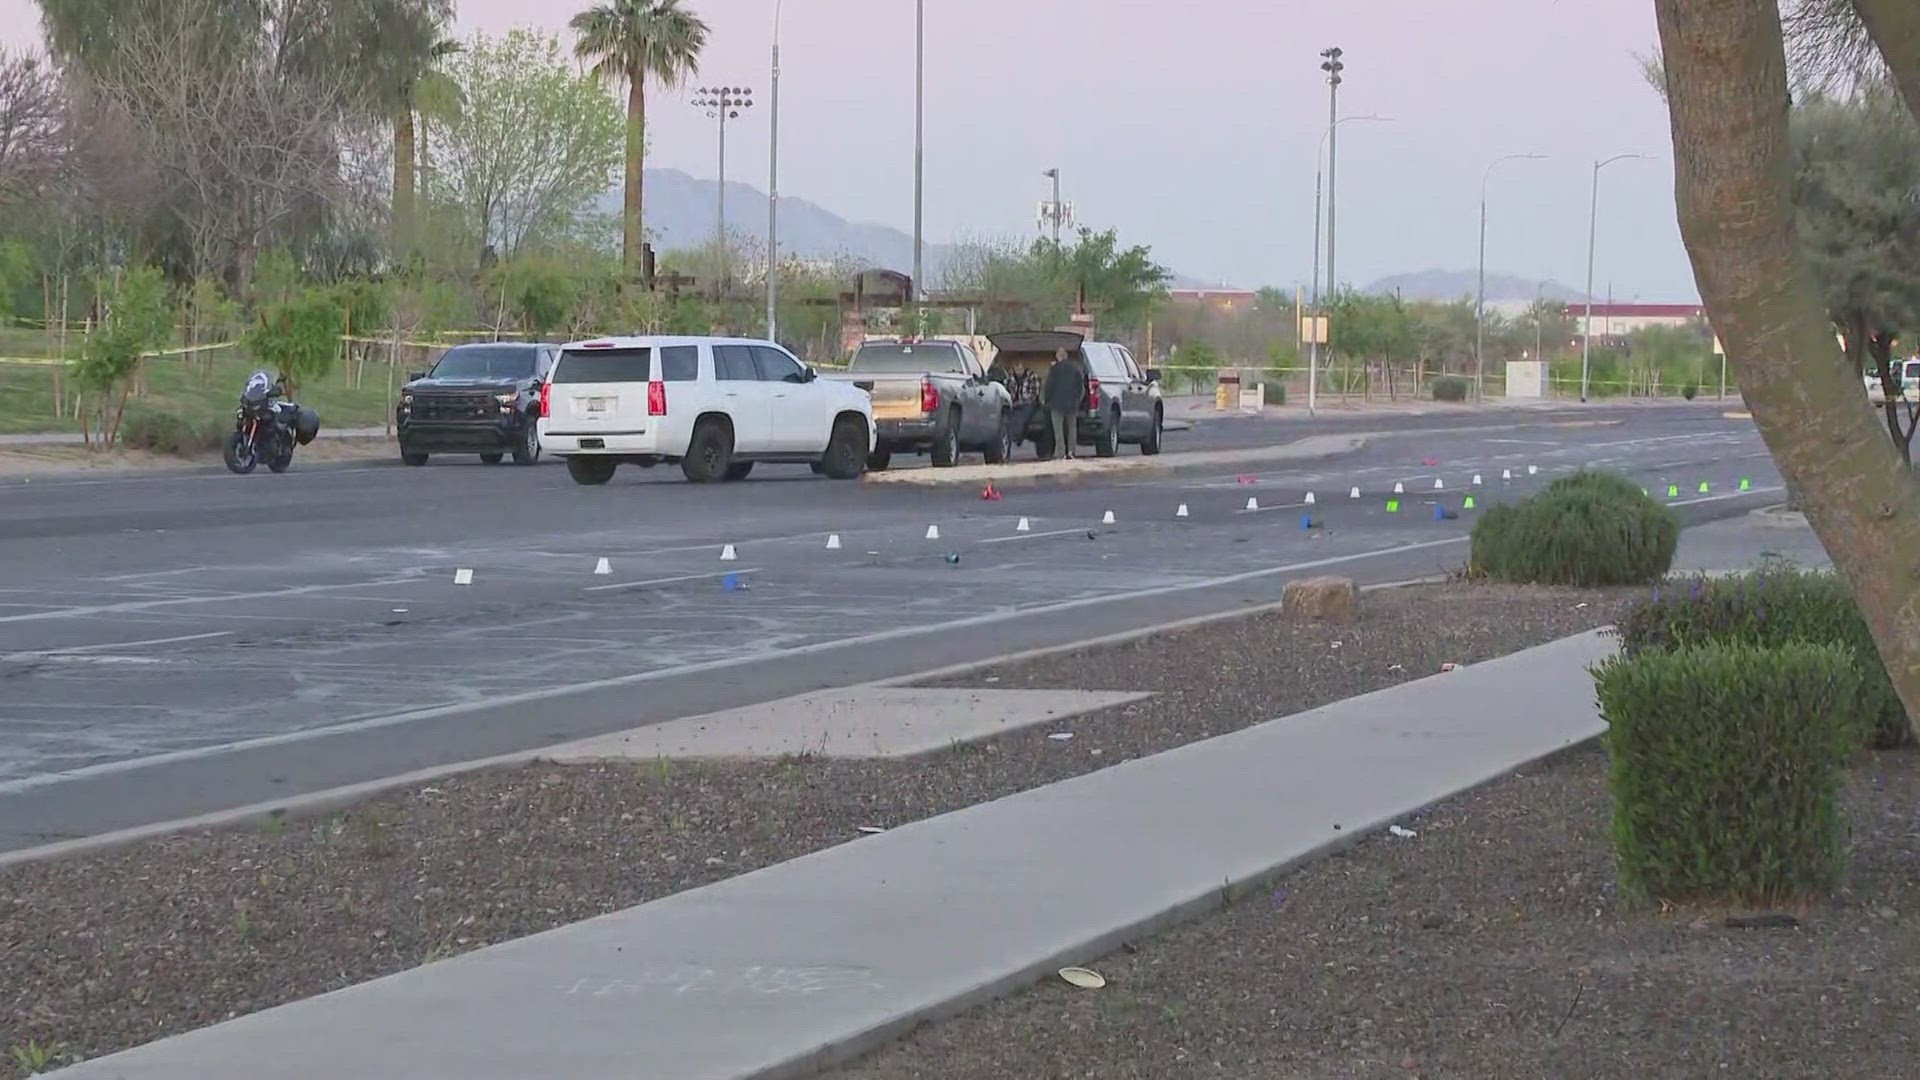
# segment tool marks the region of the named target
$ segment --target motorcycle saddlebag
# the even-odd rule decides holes
[[[300,446],[305,446],[313,442],[319,431],[319,418],[316,411],[302,406],[298,411],[295,423],[295,432],[296,440]]]

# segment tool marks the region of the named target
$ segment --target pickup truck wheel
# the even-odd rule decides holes
[[[750,462],[739,462],[729,465],[725,472],[724,477],[725,481],[738,481],[746,479],[751,473],[754,463]]]
[[[836,422],[825,454],[820,464],[821,468],[828,477],[837,480],[854,480],[861,475],[867,462],[867,433],[862,421],[848,417]]]
[[[984,450],[984,459],[987,464],[1002,464],[1010,458],[1012,449],[1009,413],[1001,411],[995,437]]]
[[[892,454],[889,449],[877,449],[867,455],[866,463],[868,471],[877,472],[884,471],[889,467]]]
[[[1119,414],[1115,413],[1108,418],[1104,430],[1095,445],[1096,456],[1102,458],[1114,457],[1118,452],[1119,446]]]
[[[568,457],[567,464],[570,477],[578,484],[586,486],[604,485],[610,481],[617,467],[618,462],[612,458],[594,456]]]
[[[700,483],[720,482],[732,464],[733,442],[731,432],[722,424],[710,418],[698,423],[691,437],[687,454],[682,462],[683,475],[691,482]]]
[[[487,465],[500,465],[504,459],[504,453],[493,452],[491,453],[484,453],[479,455],[480,460]]]
[[[1144,455],[1150,456],[1159,454],[1162,448],[1163,416],[1162,411],[1156,408],[1152,418],[1150,430],[1147,436],[1140,444],[1140,452]]]
[[[517,466],[530,466],[537,463],[541,454],[541,446],[536,423],[529,422],[524,425],[521,433],[512,450],[513,460]]]
[[[946,419],[944,430],[936,433],[931,450],[932,465],[936,467],[951,467],[957,464],[961,452],[959,439],[960,417],[958,411],[950,411]]]

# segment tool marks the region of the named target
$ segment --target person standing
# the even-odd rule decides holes
[[[1047,374],[1042,393],[1044,404],[1050,414],[1056,454],[1063,454],[1068,459],[1076,458],[1078,414],[1086,400],[1089,388],[1089,374],[1078,353],[1062,348],[1056,350],[1055,359]]]

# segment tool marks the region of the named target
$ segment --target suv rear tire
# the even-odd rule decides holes
[[[750,461],[745,462],[737,462],[729,465],[724,474],[724,479],[729,482],[745,480],[751,473],[755,464]]]
[[[868,444],[867,435],[863,422],[851,417],[843,417],[835,422],[828,446],[821,462],[821,469],[829,478],[837,480],[854,480],[861,476],[868,462],[866,448]]]
[[[866,458],[867,471],[878,472],[884,471],[889,467],[892,455],[891,451],[887,449],[878,449],[868,454]]]
[[[567,458],[567,466],[570,477],[578,484],[588,486],[604,485],[610,481],[619,463],[613,458],[594,456],[577,456]]]
[[[483,464],[491,466],[501,464],[504,459],[504,454],[498,452],[480,453],[479,458]]]
[[[687,454],[682,463],[683,474],[688,481],[696,483],[714,483],[723,480],[732,464],[733,440],[731,431],[720,421],[709,418],[698,422],[690,439]]]

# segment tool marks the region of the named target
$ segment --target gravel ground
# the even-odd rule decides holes
[[[908,761],[856,762],[803,758],[745,765],[537,766],[451,778],[317,820],[278,820],[246,828],[189,834],[87,856],[0,869],[0,1054],[32,1046],[63,1061],[100,1054],[670,894],[856,838],[859,825],[896,825],[974,804],[1435,672],[1442,663],[1483,660],[1611,622],[1625,596],[1460,583],[1368,594],[1358,624],[1334,626],[1268,613],[970,674],[949,684],[1158,691],[1154,698],[1074,719],[1072,743],[1049,742],[1042,727]],[[17,1060],[0,1060],[0,1078],[25,1075]]]
[[[1378,836],[1239,899],[1225,911],[1090,964],[1110,981],[1103,991],[1077,990],[1054,981],[926,1029],[830,1076],[835,1080],[1230,1077],[1235,1078],[1438,1077],[1615,1080],[1622,1077],[1911,1077],[1920,1071],[1920,810],[1920,753],[1878,754],[1857,769],[1848,794],[1856,841],[1849,889],[1831,902],[1799,911],[1796,929],[1728,929],[1725,912],[1655,910],[1619,899],[1609,856],[1605,753],[1590,747],[1569,752],[1410,820],[1414,839]]]

